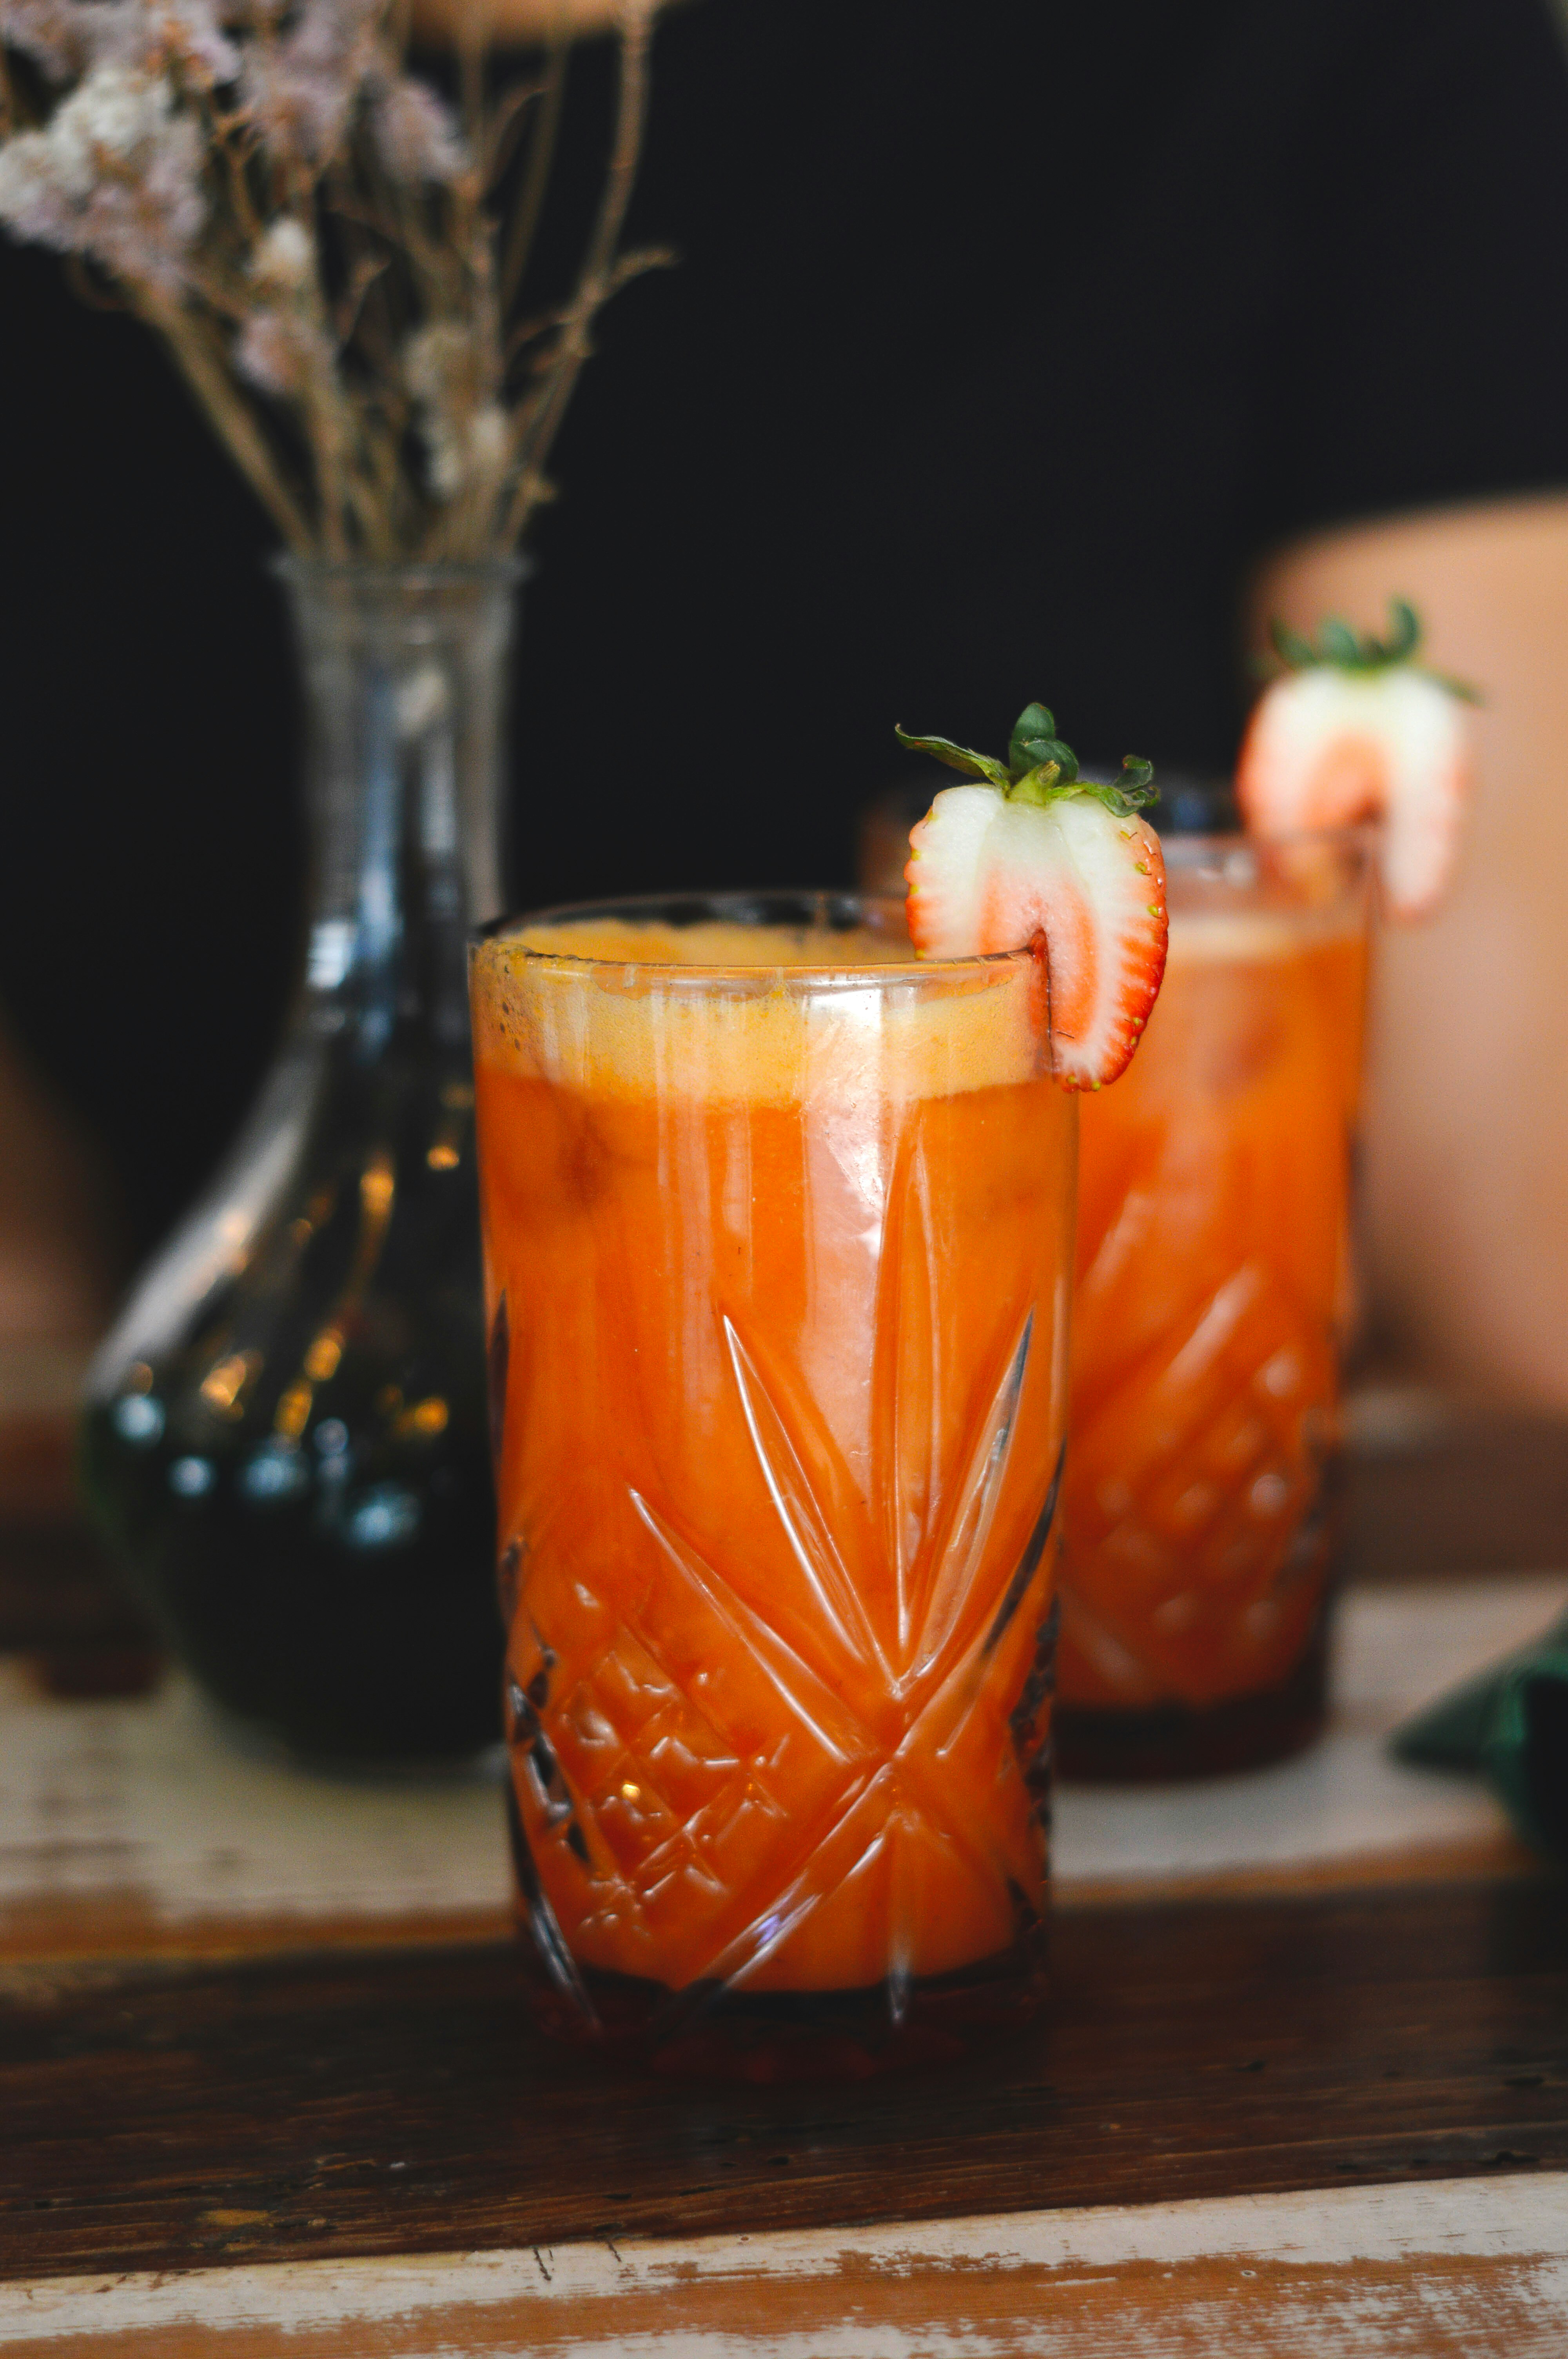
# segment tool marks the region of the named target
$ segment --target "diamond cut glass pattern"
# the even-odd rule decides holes
[[[1028,958],[878,974],[859,939],[839,947],[842,968],[709,973],[528,955],[503,938],[476,959],[482,1171],[492,1319],[504,1299],[509,1343],[499,1465],[503,1541],[514,1583],[507,1689],[524,1911],[560,2008],[582,2027],[639,2016],[660,2036],[718,2016],[740,2023],[857,1997],[861,2033],[893,2032],[935,1992],[955,2017],[1015,2009],[1036,1987],[1044,1905],[1054,1502],[1044,1495],[1061,1450],[1075,1108],[1044,1071],[1038,976]]]
[[[1348,1205],[1366,971],[1366,837],[1357,833],[1261,848],[1237,839],[1173,840],[1166,846],[1172,937],[1165,983],[1137,1059],[1120,1083],[1084,1109],[1073,1385],[1073,1441],[1065,1494],[1061,1690],[1074,1765],[1106,1769],[1117,1731],[1153,1730],[1148,1714],[1178,1713],[1195,1750],[1166,1767],[1219,1767],[1287,1749],[1311,1734],[1322,1696],[1294,1690],[1320,1652],[1334,1548],[1339,1348],[1349,1310]],[[1201,1715],[1267,1698],[1249,1732],[1238,1721],[1210,1724],[1228,1753],[1205,1763]],[[1127,1774],[1152,1774],[1155,1757],[1140,1752]],[[1106,1751],[1080,1754],[1080,1731]]]

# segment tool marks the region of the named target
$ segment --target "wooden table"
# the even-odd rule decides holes
[[[1394,1447],[1362,1457],[1335,1733],[1308,1761],[1173,1796],[1062,1796],[1053,2006],[1046,2023],[981,2064],[901,2082],[730,2092],[613,2075],[548,2048],[528,2027],[511,1944],[494,1785],[341,1787],[235,1752],[177,1680],[142,1699],[61,1701],[59,1655],[33,1611],[26,1652],[0,1661],[0,2351],[168,2355],[645,2351],[887,2359],[907,2353],[1563,2354],[1568,2347],[1568,1886],[1518,1848],[1483,1792],[1387,1765],[1381,1734],[1398,1713],[1568,1601],[1568,1435],[1393,1419]],[[1506,1565],[1486,1565],[1488,1512],[1508,1542]]]

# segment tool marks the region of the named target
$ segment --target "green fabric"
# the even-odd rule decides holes
[[[1498,1795],[1521,1835],[1536,1848],[1568,1860],[1568,1614],[1533,1642],[1403,1723],[1390,1741],[1396,1757],[1423,1767],[1482,1773]]]

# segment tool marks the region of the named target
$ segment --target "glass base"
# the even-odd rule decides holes
[[[1038,1937],[953,1973],[897,1987],[890,1983],[848,1991],[743,1993],[709,1982],[676,1993],[655,1984],[586,1969],[570,1995],[536,1970],[531,1994],[536,2022],[550,2036],[669,2076],[769,2083],[869,2078],[887,2072],[951,2064],[999,2036],[1016,2031],[1036,2014],[1045,1991],[1044,1940]]]
[[[890,2071],[950,2064],[998,2037],[1018,2030],[1036,2014],[1045,1995],[1048,1919],[1019,1896],[1018,1934],[1007,1949],[941,1976],[893,1977],[863,1987],[826,1991],[752,1991],[717,1980],[699,1981],[681,1989],[585,1965],[571,1955],[538,1882],[509,1778],[506,1797],[509,1837],[518,1882],[520,1927],[532,2010],[541,2029],[553,2038],[641,2069],[684,2078],[774,2083],[868,2078]]]
[[[1073,1705],[1057,1697],[1054,1718],[1056,1769],[1065,1777],[1087,1783],[1129,1783],[1191,1779],[1264,1767],[1303,1751],[1321,1734],[1326,1715],[1328,1614],[1320,1614],[1307,1647],[1286,1680],[1267,1690],[1196,1708],[1174,1701],[1139,1712]]]

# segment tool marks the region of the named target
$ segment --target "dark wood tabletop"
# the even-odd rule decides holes
[[[606,2069],[547,2044],[529,2026],[516,1952],[505,1937],[319,1940],[263,1955],[105,1940],[98,1954],[0,1953],[0,2281],[491,2249],[733,2232],[760,2237],[855,2224],[1457,2181],[1519,2182],[1568,2169],[1568,1882],[1520,1854],[1462,1874],[1385,1883],[1303,1876],[1298,1887],[1073,1907],[1054,1925],[1052,2003],[1038,2027],[964,2066],[885,2082],[760,2089],[687,2085]],[[1568,1564],[1568,1427],[1475,1419],[1359,1455],[1353,1471],[1353,1575],[1379,1582]],[[137,1679],[135,1616],[102,1592],[85,1541],[32,1533],[0,1549],[0,1630],[57,1694]],[[51,1544],[69,1572],[51,1624],[45,1575]]]
[[[575,2239],[790,2229],[1066,2205],[1141,2202],[1568,2167],[1568,1891],[1552,1880],[1066,1914],[1055,1928],[1054,2005],[1038,2030],[964,2068],[848,2086],[696,2087],[594,2069],[530,2030],[515,1952],[503,1943],[40,1978],[13,1997],[0,2038],[0,2267],[20,2276],[568,2243]]]

